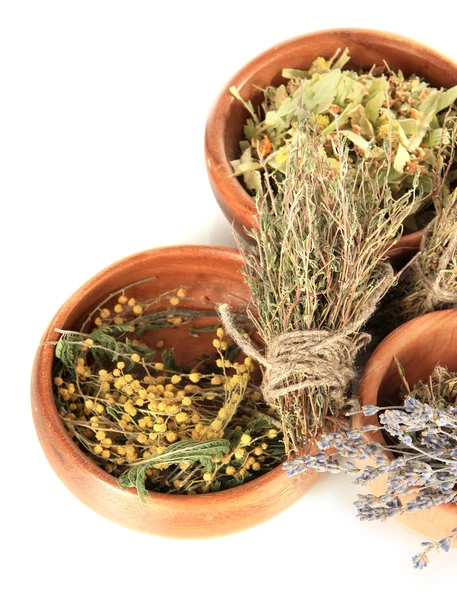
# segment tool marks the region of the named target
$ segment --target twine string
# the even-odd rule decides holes
[[[443,272],[452,259],[457,249],[457,228],[453,235],[443,253],[440,257],[437,272],[433,277],[427,276],[421,268],[416,260],[411,266],[413,277],[417,279],[426,294],[425,299],[426,312],[432,312],[442,305],[450,305],[457,304],[457,291],[453,291],[445,288],[442,284],[442,276]],[[425,252],[428,243],[433,231],[433,220],[425,229],[421,243],[421,253]]]
[[[254,346],[250,339],[243,336],[236,327],[228,304],[219,304],[218,311],[223,325],[227,333],[237,344],[244,353],[254,359],[265,368],[261,389],[266,402],[272,403],[279,397],[310,388],[325,387],[330,388],[334,400],[343,399],[345,391],[355,375],[354,362],[357,352],[369,342],[370,336],[366,333],[356,333],[373,313],[377,304],[392,283],[393,269],[389,264],[380,264],[379,269],[379,281],[375,290],[360,312],[357,321],[339,331],[316,329],[303,330],[283,333],[270,340],[264,355]]]

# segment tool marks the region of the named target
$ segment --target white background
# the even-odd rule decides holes
[[[32,359],[42,333],[57,308],[87,279],[115,260],[150,247],[183,243],[232,245],[230,228],[217,207],[207,180],[203,152],[204,123],[213,100],[232,74],[259,52],[288,37],[327,27],[358,26],[388,30],[413,37],[457,59],[454,3],[378,2],[234,1],[190,2],[8,1],[0,3],[0,114],[2,262],[1,321],[2,338],[1,517],[1,562],[0,595],[4,598],[124,598],[256,598],[321,597],[379,598],[389,595],[420,598],[446,591],[455,596],[457,551],[435,557],[424,572],[413,571],[410,558],[419,548],[420,538],[396,523],[366,524],[356,521],[352,504],[357,489],[346,479],[326,476],[299,503],[275,519],[245,533],[208,541],[177,541],[150,537],[121,528],[89,510],[67,491],[48,465],[34,433],[29,402],[29,382]]]

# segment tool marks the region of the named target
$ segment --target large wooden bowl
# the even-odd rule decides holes
[[[457,372],[457,310],[453,309],[424,315],[404,324],[389,335],[376,349],[370,358],[364,370],[359,389],[359,394],[362,405],[377,405],[383,400],[397,397],[402,386],[394,357],[398,358],[404,370],[409,385],[418,380],[426,381],[437,364]],[[457,504],[450,503],[433,508],[400,516],[399,520],[428,539],[437,540],[447,536],[457,525]],[[356,415],[352,423],[355,428],[370,424],[379,425],[377,416],[367,417]],[[385,478],[380,478],[369,484],[371,491],[378,496],[386,492]],[[366,434],[367,440],[373,439],[385,445],[381,432]],[[391,454],[386,451],[387,455],[392,458]]]
[[[311,487],[319,475],[311,472],[289,480],[280,466],[252,481],[230,490],[193,496],[180,496],[152,493],[144,506],[134,490],[121,490],[115,478],[100,468],[76,446],[66,431],[56,409],[52,387],[52,368],[54,357],[54,346],[41,344],[38,349],[34,363],[31,386],[33,417],[39,440],[51,465],[64,484],[85,504],[100,514],[122,525],[144,532],[166,536],[186,538],[218,536],[236,532],[267,520],[291,505]],[[217,302],[226,302],[240,311],[249,300],[249,292],[240,273],[241,259],[236,250],[209,246],[178,246],[150,250],[125,258],[103,270],[84,285],[60,308],[43,335],[42,343],[58,340],[55,328],[70,329],[80,326],[86,315],[113,292],[127,285],[155,275],[156,279],[129,289],[136,299],[149,298],[181,286],[191,286],[196,298],[204,295]],[[167,338],[166,343],[185,350],[179,359],[201,356],[214,335],[198,338],[182,337],[184,328],[168,329],[161,339]]]
[[[375,64],[382,65],[385,60],[393,71],[402,70],[405,75],[417,74],[434,86],[448,88],[457,84],[457,63],[436,51],[416,41],[394,34],[375,30],[353,29],[336,29],[316,32],[293,38],[277,45],[257,56],[235,74],[219,95],[208,117],[205,136],[205,149],[207,169],[214,195],[227,218],[242,235],[245,228],[250,229],[255,225],[256,208],[254,200],[244,188],[238,178],[231,176],[233,172],[230,161],[240,157],[239,141],[243,138],[243,130],[248,114],[242,103],[235,99],[229,91],[230,86],[236,86],[244,100],[251,100],[256,108],[263,99],[262,89],[269,85],[277,86],[286,81],[280,76],[284,67],[307,69],[317,56],[331,57],[338,48],[349,48],[351,61],[346,68],[369,69]],[[404,236],[390,252],[390,257],[398,260],[411,256],[419,247],[423,232],[422,230]]]

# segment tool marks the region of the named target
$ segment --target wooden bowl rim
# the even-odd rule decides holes
[[[180,256],[190,261],[199,261],[201,256],[210,252],[220,261],[241,268],[242,260],[237,250],[220,246],[186,245],[164,247],[143,251],[118,260],[102,270],[80,287],[58,310],[42,337],[37,353],[32,374],[32,404],[40,405],[42,413],[48,426],[47,435],[53,436],[60,447],[60,451],[67,461],[73,461],[88,475],[115,489],[118,495],[129,495],[136,494],[135,489],[125,490],[117,484],[117,478],[109,474],[98,466],[79,448],[69,436],[57,411],[53,394],[51,372],[54,356],[54,346],[42,343],[58,340],[58,334],[53,330],[64,322],[77,303],[79,298],[87,293],[102,280],[107,280],[131,265],[131,261],[142,261],[146,259],[163,258]],[[157,492],[149,492],[149,499],[156,502],[165,503],[171,507],[198,505],[206,503],[230,503],[241,495],[254,493],[273,484],[281,477],[287,479],[281,464],[267,473],[253,480],[231,489],[192,496],[169,495]],[[47,372],[49,376],[39,375]]]
[[[457,62],[446,55],[424,44],[406,36],[377,29],[344,27],[320,30],[293,37],[279,43],[263,51],[248,62],[235,73],[217,97],[208,116],[205,133],[205,150],[207,167],[212,180],[224,202],[244,227],[249,229],[256,214],[255,199],[249,195],[237,178],[232,176],[233,171],[225,151],[225,141],[227,130],[225,126],[227,115],[232,104],[237,101],[228,91],[231,86],[239,88],[246,84],[260,70],[276,59],[277,55],[296,45],[300,45],[312,39],[325,35],[349,34],[359,39],[363,37],[386,42],[401,49],[414,48],[415,53],[428,58],[428,62],[438,62],[440,70],[445,64],[451,69],[455,70],[457,79]],[[394,258],[406,252],[418,249],[423,235],[423,229],[401,236],[401,240],[388,253],[389,257]]]
[[[380,384],[395,355],[395,349],[404,335],[413,330],[419,325],[430,323],[439,330],[439,323],[443,327],[449,327],[450,321],[457,330],[457,309],[447,309],[422,315],[405,323],[393,331],[379,344],[370,357],[363,371],[357,394],[362,406],[369,405],[377,405],[377,395]],[[360,413],[353,417],[352,424],[353,428],[358,429],[366,425],[372,425],[379,426],[379,420],[377,415],[367,417]],[[373,441],[385,445],[386,443],[381,431],[366,432],[362,435],[368,442]],[[457,518],[457,505],[453,503],[441,504],[434,509],[452,513],[453,518]],[[385,453],[390,461],[394,458],[393,454],[386,448]],[[386,368],[377,369],[379,358],[381,354],[381,365]],[[383,357],[385,350],[390,348],[393,350]]]

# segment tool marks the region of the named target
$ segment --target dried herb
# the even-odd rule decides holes
[[[452,125],[449,155],[443,173],[436,172],[432,196],[435,207],[436,216],[426,228],[421,243],[419,252],[399,279],[399,285],[393,289],[386,299],[386,303],[377,320],[383,323],[385,329],[393,329],[402,323],[428,312],[448,308],[457,303],[457,189],[448,196],[444,191],[454,160],[454,155],[457,144],[457,119],[449,119],[449,127]]]
[[[426,228],[422,239],[419,253],[400,279],[398,287],[393,290],[382,313],[384,323],[389,320],[392,329],[409,320],[426,313],[451,307],[457,304],[457,191],[452,194],[445,206],[439,209],[437,216]]]
[[[334,147],[334,139],[338,132],[347,139],[350,150],[348,159],[356,165],[362,157],[369,158],[380,163],[389,162],[388,180],[396,197],[417,184],[414,177],[419,176],[419,185],[424,191],[424,201],[413,209],[404,225],[411,230],[421,229],[433,214],[426,199],[432,188],[433,172],[437,168],[438,148],[449,143],[450,133],[444,122],[447,110],[457,98],[457,85],[448,90],[434,88],[417,76],[406,77],[400,72],[394,73],[386,67],[374,67],[368,72],[361,73],[342,68],[351,60],[347,48],[342,54],[339,50],[329,61],[319,56],[308,70],[284,69],[282,75],[289,82],[278,87],[268,86],[264,91],[264,99],[257,112],[249,101],[244,104],[250,115],[244,128],[245,139],[240,142],[241,156],[232,162],[235,176],[242,176],[246,187],[253,195],[266,189],[261,174],[263,170],[281,180],[286,174],[286,167],[296,129],[299,125],[302,107],[313,114],[315,122],[323,137],[325,150],[336,166],[340,160]],[[237,89],[231,88],[233,95],[243,101]],[[386,140],[390,145],[386,151]]]
[[[143,503],[149,490],[168,493],[201,493],[226,489],[263,474],[282,462],[284,450],[274,409],[265,405],[260,390],[253,377],[255,368],[251,359],[237,361],[240,352],[220,326],[214,304],[206,298],[189,298],[187,288],[180,288],[150,300],[138,301],[121,291],[112,296],[89,315],[80,331],[63,331],[57,344],[54,371],[54,388],[58,411],[71,437],[99,466],[118,478],[121,488],[136,488]],[[172,348],[167,348],[160,339],[152,346],[145,341],[145,333],[187,326],[190,340],[208,331],[214,331],[213,354],[202,356],[196,365],[178,365]],[[248,337],[253,333],[252,323],[240,313],[232,316]],[[189,308],[197,303],[202,304],[200,309]]]
[[[290,477],[311,469],[335,473],[342,472],[358,475],[353,482],[363,486],[381,477],[387,477],[387,491],[380,496],[369,494],[359,494],[355,503],[358,518],[363,521],[380,520],[437,506],[447,503],[457,503],[457,375],[438,365],[427,382],[418,382],[410,389],[400,369],[405,389],[400,406],[364,406],[361,411],[366,416],[379,415],[379,425],[368,425],[359,430],[340,431],[323,436],[318,442],[319,452],[313,456],[306,456],[286,463],[284,467]],[[413,567],[421,569],[427,565],[429,552],[434,549],[448,551],[457,535],[457,527],[444,538],[436,542],[423,542],[423,551],[413,557]],[[365,435],[383,431],[384,438],[392,442],[385,445],[372,441],[367,442]],[[359,469],[354,465],[353,460],[369,462],[367,466]],[[395,458],[390,461],[385,452],[386,448],[394,452]]]
[[[403,221],[414,199],[412,191],[394,200],[386,176],[388,170],[367,159],[360,160],[356,170],[349,167],[349,149],[341,137],[334,140],[337,168],[328,160],[321,135],[306,117],[300,123],[290,145],[285,177],[273,187],[270,175],[265,177],[266,194],[257,194],[258,229],[249,233],[254,243],[246,246],[239,240],[244,262],[243,272],[252,296],[252,310],[249,314],[265,344],[265,353],[261,354],[237,336],[226,315],[222,314],[226,330],[244,350],[259,361],[264,371],[262,390],[265,398],[280,414],[287,455],[300,454],[309,449],[318,435],[337,418],[350,398],[350,385],[355,375],[354,360],[357,351],[367,343],[369,336],[362,332],[363,326],[394,279],[391,267],[382,261],[390,247],[401,234]]]

